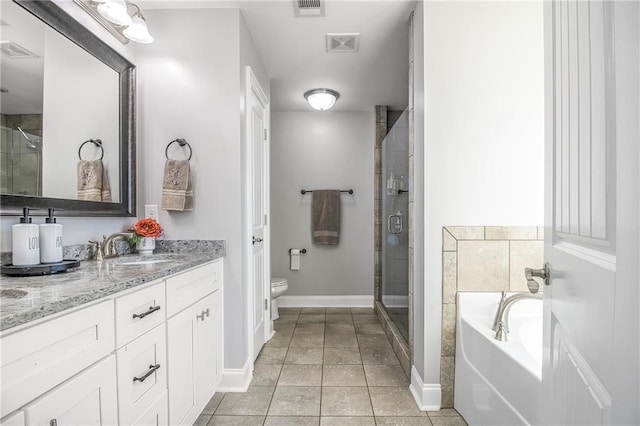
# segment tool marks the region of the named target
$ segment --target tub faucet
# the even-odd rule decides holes
[[[516,293],[508,297],[506,295],[506,291],[503,291],[502,293],[500,302],[497,309],[492,328],[493,331],[496,331],[495,338],[497,340],[505,342],[507,341],[508,327],[508,319],[510,310],[513,305],[520,300],[529,299],[542,300],[543,298],[542,292],[534,294],[522,292]]]
[[[117,250],[115,245],[115,241],[119,239],[126,240],[130,239],[132,234],[129,232],[120,232],[109,235],[111,236],[103,236],[103,242],[102,246],[104,258],[114,257],[118,256]]]

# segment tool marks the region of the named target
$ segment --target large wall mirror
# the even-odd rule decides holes
[[[24,206],[40,209],[42,215],[49,206],[60,209],[60,216],[135,216],[135,120],[134,113],[135,67],[129,62],[51,1],[15,0],[0,2],[1,13],[0,100],[1,135],[0,156],[0,212],[4,215],[17,215]]]

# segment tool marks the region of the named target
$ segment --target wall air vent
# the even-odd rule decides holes
[[[295,17],[325,17],[325,0],[293,0],[294,5]]]
[[[0,41],[0,50],[2,54],[10,58],[14,59],[35,58],[39,57],[34,53],[14,42],[10,41]]]
[[[359,33],[326,33],[326,52],[354,52],[358,51],[359,47]]]

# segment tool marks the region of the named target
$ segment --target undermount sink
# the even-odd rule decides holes
[[[172,260],[164,259],[149,259],[145,260],[136,260],[125,262],[118,263],[121,265],[144,265],[160,263],[169,262]]]

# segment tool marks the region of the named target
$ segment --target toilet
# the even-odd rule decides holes
[[[271,320],[275,320],[279,318],[278,307],[277,302],[277,298],[284,294],[288,288],[288,281],[283,278],[271,278]]]

